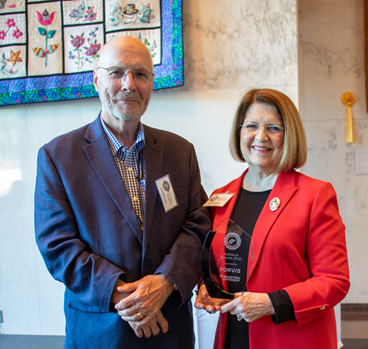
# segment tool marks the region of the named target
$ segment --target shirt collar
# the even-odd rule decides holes
[[[114,156],[121,148],[123,152],[128,151],[127,147],[111,132],[105,123],[103,119],[101,113],[100,116],[101,123],[105,132],[109,139],[113,147],[114,152]],[[137,138],[131,149],[136,149],[137,153],[138,152],[142,149],[145,144],[144,130],[143,126],[141,122],[139,122],[137,130]]]

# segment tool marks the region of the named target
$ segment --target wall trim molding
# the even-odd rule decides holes
[[[345,304],[341,304],[341,317],[342,321],[368,321],[368,304],[366,303],[343,303]]]

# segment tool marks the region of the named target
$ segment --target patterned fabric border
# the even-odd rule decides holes
[[[182,0],[66,0],[62,1],[48,0],[0,0],[0,106],[98,97],[93,85],[93,64],[103,44],[116,36],[127,35],[136,37],[144,43],[150,51],[153,59],[155,76],[154,85],[155,90],[179,86],[184,84],[183,65],[182,19]]]

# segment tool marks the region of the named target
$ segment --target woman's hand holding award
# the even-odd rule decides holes
[[[251,268],[253,253],[253,248],[252,239],[245,231],[229,218],[225,218],[213,231],[208,232],[202,251],[202,270],[203,278],[209,297],[202,297],[202,304],[213,306],[221,306],[234,299],[234,294],[240,292],[246,291],[249,272]]]

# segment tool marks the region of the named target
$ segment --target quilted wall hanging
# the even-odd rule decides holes
[[[62,1],[22,0],[0,0],[0,106],[19,104],[98,97],[93,85],[93,65],[103,44],[116,36],[127,35],[136,37],[142,41],[150,51],[153,59],[155,76],[154,85],[155,90],[183,85],[182,4],[182,0],[66,0]]]

